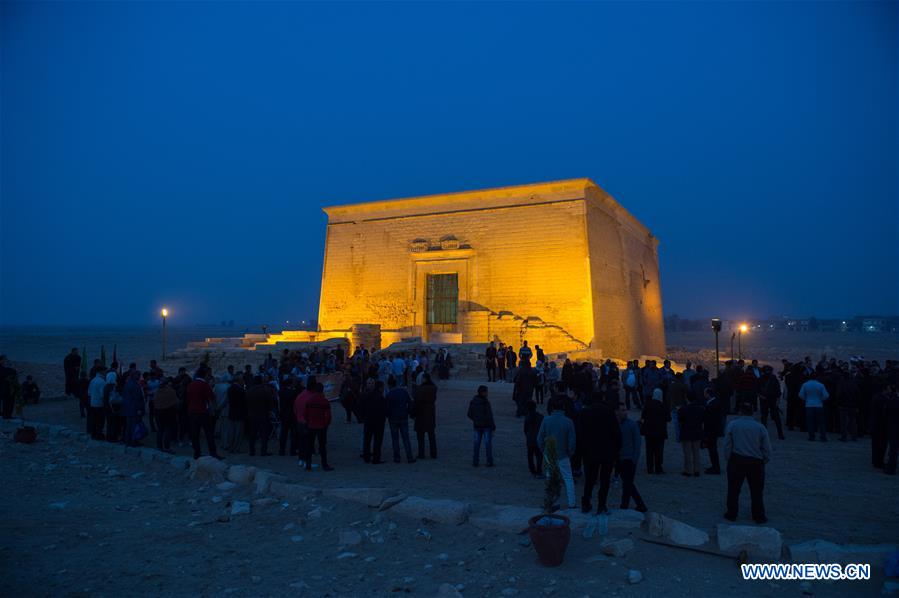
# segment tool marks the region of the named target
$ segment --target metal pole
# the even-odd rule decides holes
[[[716,329],[715,334],[715,339],[716,361],[716,378],[720,376],[720,368],[719,345],[719,333]]]
[[[166,316],[163,316],[162,325],[162,360],[164,361],[166,358]]]

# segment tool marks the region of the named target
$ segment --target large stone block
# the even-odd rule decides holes
[[[651,535],[664,538],[670,542],[681,545],[690,546],[699,546],[708,543],[710,539],[709,534],[704,531],[658,513],[647,513],[645,517],[645,530]]]
[[[304,500],[307,498],[317,496],[321,494],[320,490],[313,487],[296,484],[273,481],[270,484],[270,493],[283,500],[291,502],[296,502]]]
[[[527,528],[529,519],[539,514],[543,511],[537,508],[508,505],[500,505],[485,507],[472,507],[472,511],[469,516],[469,523],[479,528],[514,533],[518,533]]]
[[[717,539],[719,550],[724,553],[735,556],[745,550],[750,560],[755,562],[760,561],[768,562],[780,560],[783,544],[780,532],[774,528],[742,525],[732,525],[718,524],[717,529]]]
[[[226,463],[210,456],[204,456],[194,460],[190,464],[192,478],[217,482],[224,482],[228,467]]]
[[[423,519],[440,523],[455,524],[462,524],[468,519],[470,507],[468,503],[447,499],[427,499],[414,496],[410,496],[392,508],[391,512],[417,519]]]
[[[228,469],[227,476],[227,480],[240,485],[248,485],[253,482],[257,471],[256,467],[241,465],[233,465]]]
[[[255,486],[255,492],[258,494],[264,494],[269,493],[272,482],[279,482],[283,483],[288,480],[285,476],[266,470],[257,470],[254,478]]]
[[[330,496],[363,504],[370,507],[378,507],[388,498],[396,494],[396,492],[392,490],[384,488],[347,488],[334,488],[322,490],[325,496]]]
[[[899,550],[899,544],[875,544],[871,545],[851,544],[839,544],[818,539],[789,545],[790,558],[793,563],[837,563],[841,564],[862,563],[870,564],[873,569],[883,570],[886,559],[890,554]]]

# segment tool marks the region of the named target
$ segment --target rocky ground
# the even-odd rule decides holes
[[[344,423],[337,405],[329,441],[335,472],[302,472],[290,458],[229,455],[226,463],[254,465],[326,493],[282,496],[256,495],[251,487],[218,488],[216,481],[191,480],[185,470],[122,452],[120,448],[45,436],[33,445],[12,444],[6,427],[0,442],[0,501],[8,507],[0,538],[0,595],[119,594],[282,595],[300,593],[339,596],[404,593],[427,596],[455,591],[471,596],[555,594],[562,595],[698,594],[777,595],[803,592],[798,582],[743,582],[734,560],[645,543],[640,528],[614,526],[607,537],[584,538],[577,528],[562,568],[540,567],[526,537],[507,525],[502,532],[476,523],[501,505],[536,508],[542,495],[542,482],[530,478],[524,461],[521,422],[513,417],[508,384],[491,384],[491,397],[497,417],[496,468],[470,467],[470,429],[463,413],[476,381],[449,381],[441,385],[438,401],[438,461],[367,466],[358,457],[361,425]],[[898,481],[870,470],[867,443],[810,443],[796,432],[775,443],[766,485],[769,525],[778,529],[787,545],[813,539],[871,544],[899,539]],[[667,476],[638,475],[637,483],[650,508],[706,531],[722,522],[725,481],[721,476],[680,477],[680,447],[669,441],[666,451]],[[458,525],[425,521],[394,509],[382,511],[328,495],[346,487],[385,488],[427,498],[451,499],[471,505],[470,522]],[[50,402],[28,407],[28,418],[69,426],[80,433],[83,425],[72,402]],[[880,574],[870,582],[814,583],[808,590],[816,595],[877,594],[884,580]],[[602,555],[602,541],[632,538],[635,547],[623,558]],[[250,514],[229,515],[235,500],[250,503]],[[639,570],[643,581],[631,585],[628,571]],[[617,485],[609,498],[614,506],[621,492]],[[180,457],[190,456],[187,446],[177,448]]]

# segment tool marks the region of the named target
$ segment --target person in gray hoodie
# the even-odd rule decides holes
[[[571,467],[571,456],[576,450],[576,435],[573,421],[565,415],[563,396],[554,396],[550,402],[550,413],[541,423],[537,436],[537,442],[541,452],[546,455],[545,447],[547,438],[554,437],[556,442],[559,469],[565,488],[568,501],[568,509],[576,508],[576,500],[573,475]]]

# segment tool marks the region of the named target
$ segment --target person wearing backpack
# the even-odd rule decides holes
[[[628,410],[631,410],[631,401],[633,398],[633,405],[638,408],[642,407],[638,390],[638,375],[635,362],[634,364],[633,362],[628,364],[624,379],[625,393],[625,403]]]

